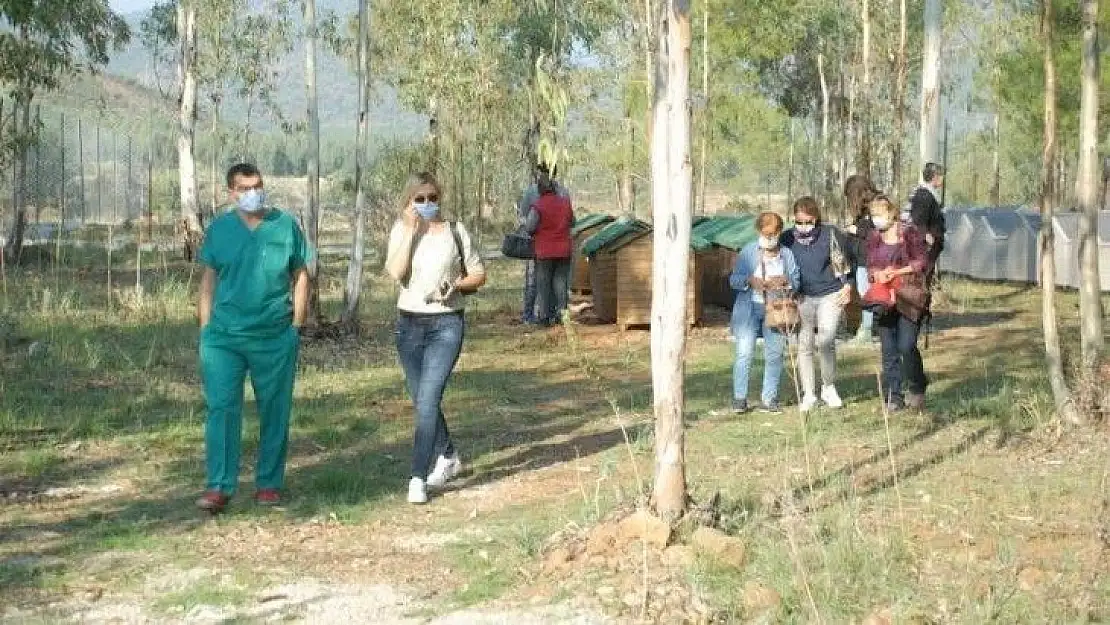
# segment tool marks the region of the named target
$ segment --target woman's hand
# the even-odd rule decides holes
[[[838,306],[843,307],[848,305],[851,300],[852,284],[845,284],[839,292],[837,292],[835,301]]]
[[[749,286],[754,290],[763,290],[766,288],[764,280],[754,275],[748,278],[748,282]]]
[[[771,290],[780,290],[789,288],[789,281],[783,276],[773,276],[764,281],[764,288]]]
[[[894,277],[893,271],[889,268],[884,268],[874,273],[873,278],[874,282],[882,284],[888,284]]]
[[[421,221],[421,217],[416,212],[413,206],[411,204],[402,211],[402,222],[405,227],[415,230]]]
[[[858,230],[857,225],[853,224],[846,227],[845,230],[849,233],[853,235],[857,234]]]

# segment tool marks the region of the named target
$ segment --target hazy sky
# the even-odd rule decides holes
[[[155,0],[110,0],[109,3],[113,10],[123,14],[132,13],[149,9],[155,2]]]

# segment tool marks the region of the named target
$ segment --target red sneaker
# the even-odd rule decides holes
[[[281,499],[280,492],[276,489],[259,489],[255,495],[255,500],[259,505],[268,506],[275,506],[281,504]]]
[[[207,490],[196,502],[197,507],[203,510],[214,514],[223,511],[231,498],[217,490]]]

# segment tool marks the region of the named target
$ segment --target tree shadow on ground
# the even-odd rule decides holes
[[[972,312],[965,312],[941,311],[936,313],[931,321],[931,331],[938,331],[965,328],[984,328],[1002,325],[1017,318],[1017,312],[1012,310],[994,310],[996,311]]]
[[[599,423],[599,416],[608,414],[608,403],[602,396],[583,400],[580,381],[553,382],[544,372],[493,368],[459,371],[445,405],[453,439],[473,471],[460,486],[467,489],[602,452],[624,442],[622,430]],[[347,406],[347,411],[305,423],[293,436],[283,517],[296,524],[352,508],[370,506],[394,495],[402,495],[409,476],[411,453],[411,408],[406,404],[401,415],[364,408],[372,401],[396,406],[395,390],[377,387],[329,396],[329,406]],[[203,487],[203,448],[199,443],[192,453],[180,445],[159,461],[159,477],[146,481],[139,495],[77,500],[57,514],[8,524],[0,543],[7,555],[0,563],[0,572],[19,569],[20,573],[0,577],[10,587],[34,588],[34,576],[44,571],[42,563],[61,557],[65,563],[54,572],[65,572],[71,564],[105,549],[105,545],[125,545],[190,531],[207,520],[192,505]],[[240,490],[226,516],[229,520],[258,518],[275,513],[251,504],[253,471],[257,445],[245,435]],[[100,465],[76,463],[45,475],[43,486],[92,480],[125,462],[122,457]],[[482,397],[486,389],[503,389],[494,397]],[[253,408],[246,406],[245,419],[253,418]],[[86,404],[89,398],[77,397],[73,401]],[[199,432],[200,422],[191,425]]]

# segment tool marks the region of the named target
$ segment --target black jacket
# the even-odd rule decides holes
[[[935,260],[943,249],[945,230],[945,221],[941,204],[930,190],[920,185],[910,198],[910,214],[911,220],[922,232],[933,236],[934,242],[929,251],[930,257]]]
[[[867,262],[867,254],[866,243],[868,238],[874,227],[869,215],[864,214],[857,218],[854,223],[856,230],[855,234],[846,234],[850,254],[853,265],[857,267],[865,267]]]

